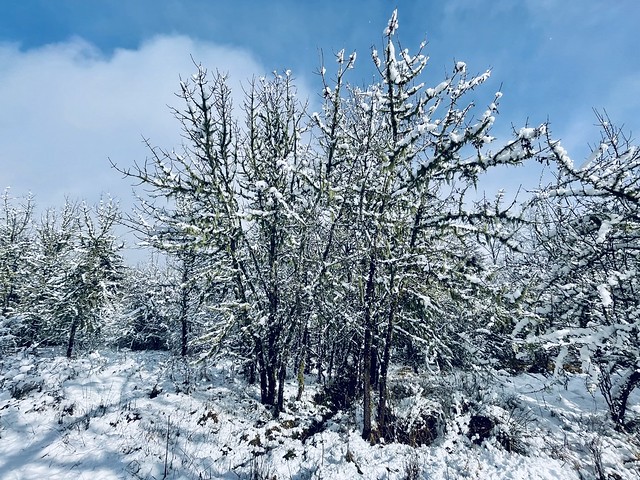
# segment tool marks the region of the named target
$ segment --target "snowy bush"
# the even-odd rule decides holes
[[[22,330],[22,319],[18,317],[14,317],[8,318],[0,315],[0,354],[7,355],[11,353],[15,353],[19,343],[19,340],[17,336],[19,331]]]
[[[420,376],[403,376],[394,378],[390,385],[390,409],[385,440],[409,444],[414,446],[429,445],[450,436],[464,437],[473,443],[480,445],[486,441],[492,442],[509,452],[526,453],[528,430],[533,421],[533,415],[529,408],[525,407],[516,396],[497,393],[496,380],[486,375],[460,372],[453,374],[443,375],[437,379],[426,379]]]

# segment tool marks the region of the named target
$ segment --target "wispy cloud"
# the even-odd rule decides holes
[[[232,85],[239,91],[241,81],[263,72],[263,67],[246,51],[204,42],[198,42],[183,36],[160,36],[147,41],[137,50],[116,50],[108,58],[92,45],[79,38],[22,52],[16,44],[0,44],[0,130],[4,139],[0,155],[0,188],[11,186],[14,194],[35,193],[41,206],[62,204],[65,195],[95,201],[102,191],[123,198],[129,197],[131,188],[109,165],[108,157],[123,165],[129,165],[135,160],[143,160],[148,153],[142,143],[142,136],[149,138],[152,143],[168,148],[180,145],[179,126],[170,114],[167,105],[180,106],[174,93],[177,89],[180,75],[187,76],[195,70],[191,57],[211,70],[217,69],[230,73]]]
[[[48,7],[43,14],[52,16],[48,32],[29,23],[34,14],[27,8],[16,18],[14,35],[5,38],[24,39],[28,45],[39,45],[43,38],[66,38],[74,33],[91,39],[91,43],[78,38],[23,51],[18,44],[0,44],[0,188],[10,184],[16,192],[34,191],[42,205],[61,203],[63,196],[94,198],[103,190],[122,198],[129,195],[129,187],[108,165],[107,156],[122,164],[146,157],[142,135],[167,148],[179,144],[179,128],[166,106],[177,104],[178,76],[192,73],[191,55],[210,69],[229,70],[236,83],[275,68],[291,68],[304,88],[304,76],[314,81],[313,72],[319,66],[318,49],[322,48],[331,72],[334,51],[358,49],[358,65],[348,79],[357,84],[368,83],[373,75],[368,51],[372,44],[380,46],[382,31],[393,6],[380,0],[363,7],[333,0],[325,2],[281,2],[277,4],[218,3],[201,0],[170,1],[158,9],[151,0],[73,7]],[[512,123],[518,128],[527,122],[536,125],[550,118],[554,134],[570,147],[584,146],[598,137],[592,108],[607,108],[613,120],[636,129],[640,67],[635,49],[640,38],[634,24],[640,4],[633,0],[604,4],[596,0],[568,2],[564,0],[449,0],[445,2],[411,2],[400,6],[400,36],[403,46],[413,51],[426,34],[430,62],[424,81],[437,84],[457,59],[466,61],[474,74],[492,66],[493,77],[473,98],[481,109],[499,88],[504,92],[495,134],[507,134]]]

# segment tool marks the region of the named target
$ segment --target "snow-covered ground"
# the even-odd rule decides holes
[[[0,359],[0,479],[22,479],[239,479],[394,479],[417,478],[440,479],[472,478],[483,479],[640,479],[640,441],[636,435],[615,433],[607,419],[605,404],[598,392],[587,387],[585,377],[575,374],[562,383],[531,374],[493,378],[490,385],[452,378],[445,403],[457,413],[448,415],[440,436],[432,445],[415,448],[395,443],[371,446],[360,438],[358,431],[359,410],[338,413],[329,418],[328,409],[314,403],[314,385],[308,385],[301,401],[287,400],[287,412],[275,420],[259,402],[257,387],[249,386],[230,364],[191,365],[166,353],[99,352],[68,360],[52,351],[40,351],[38,356],[23,354]],[[412,373],[395,376],[394,384],[416,394],[395,403],[399,418],[431,401],[427,382]],[[469,421],[476,405],[481,405],[487,416],[500,420],[490,438],[478,445],[468,438]],[[630,416],[640,415],[639,394],[632,397]],[[296,384],[293,379],[286,398],[295,399]],[[504,438],[510,439],[513,452],[506,452]],[[471,408],[468,398],[475,396],[479,403]]]

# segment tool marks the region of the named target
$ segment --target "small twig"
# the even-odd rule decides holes
[[[168,474],[168,457],[169,443],[170,421],[170,416],[168,416],[167,421],[166,443],[165,448],[164,470],[163,475],[163,479],[166,479]]]

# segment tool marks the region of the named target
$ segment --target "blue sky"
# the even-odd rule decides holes
[[[438,85],[456,60],[464,60],[473,74],[492,68],[492,80],[478,94],[479,103],[490,102],[498,88],[504,93],[496,126],[498,133],[528,122],[534,126],[550,119],[552,131],[578,160],[587,153],[588,144],[599,141],[592,108],[606,108],[612,119],[636,134],[640,128],[640,55],[636,52],[640,43],[640,0],[473,0],[319,1],[93,0],[7,0],[0,4],[0,189],[9,186],[14,197],[33,192],[40,207],[61,205],[65,196],[96,202],[102,193],[110,193],[126,206],[131,204],[131,185],[109,167],[108,157],[124,167],[147,156],[141,137],[166,148],[179,145],[179,128],[166,105],[180,106],[174,96],[180,77],[193,73],[192,57],[212,70],[230,71],[236,90],[245,79],[276,70],[292,69],[302,92],[316,102],[321,49],[329,60],[341,48],[358,51],[358,65],[350,80],[360,85],[371,79],[370,46],[382,44],[382,32],[393,9],[398,6],[401,44],[412,51],[426,38],[430,63],[424,81]],[[500,181],[517,184],[523,176],[506,171]]]

